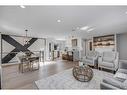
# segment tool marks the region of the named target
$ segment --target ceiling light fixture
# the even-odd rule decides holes
[[[93,31],[95,29],[92,28],[90,29],[88,29],[87,32]]]
[[[23,5],[20,5],[21,8],[27,8]]]
[[[27,34],[28,30],[27,29],[25,30],[26,34],[23,39],[24,41],[24,45],[29,44],[29,38]]]
[[[62,20],[57,20],[58,23],[62,22],[60,21]]]
[[[79,29],[82,30],[86,30],[91,27],[87,26],[86,26]]]

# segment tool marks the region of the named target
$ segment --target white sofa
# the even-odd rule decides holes
[[[119,68],[115,75],[114,76],[109,78],[110,77],[104,77],[104,78],[101,83],[100,86],[101,89],[127,89],[127,61],[121,61],[120,64]]]
[[[118,69],[119,61],[119,56],[118,52],[108,51],[107,52],[103,52],[101,56],[99,57],[98,62],[98,67],[101,68],[109,69],[113,71],[116,71]]]
[[[97,66],[98,61],[97,63],[98,59],[98,52],[94,51],[88,51],[86,55],[87,56],[82,57],[82,59],[83,63],[91,66],[95,66],[93,67]]]

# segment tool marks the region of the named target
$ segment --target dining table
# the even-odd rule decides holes
[[[27,67],[27,71],[31,71],[38,70],[40,65],[39,64],[39,57],[37,56],[23,56],[21,62],[21,64],[20,64],[22,67],[22,72],[23,72],[25,67],[24,66],[25,63]],[[36,67],[37,68],[34,67],[35,65]]]

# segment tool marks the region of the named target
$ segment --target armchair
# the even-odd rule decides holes
[[[119,59],[118,52],[115,52],[112,51],[108,52],[103,52],[101,57],[99,57],[98,62],[98,67],[101,68],[109,69],[113,71],[116,71],[118,69],[119,61],[118,63]]]
[[[87,52],[86,56],[83,57],[82,60],[85,64],[96,67],[97,66],[98,56],[98,52],[94,51],[90,51],[88,52]]]

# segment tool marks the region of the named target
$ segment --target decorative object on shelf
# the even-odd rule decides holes
[[[107,36],[103,36],[95,37],[93,39],[93,44],[95,48],[98,47],[104,47],[107,46],[105,47],[110,46],[114,46],[115,44],[115,39],[114,35],[105,35]]]
[[[28,30],[27,29],[25,30],[26,34],[24,38],[23,37],[24,41],[24,45],[29,44],[29,38],[27,34]]]
[[[93,76],[93,71],[89,66],[85,65],[83,66],[75,66],[72,71],[73,75],[75,78],[76,79],[79,81],[83,82],[87,82],[91,80]]]

